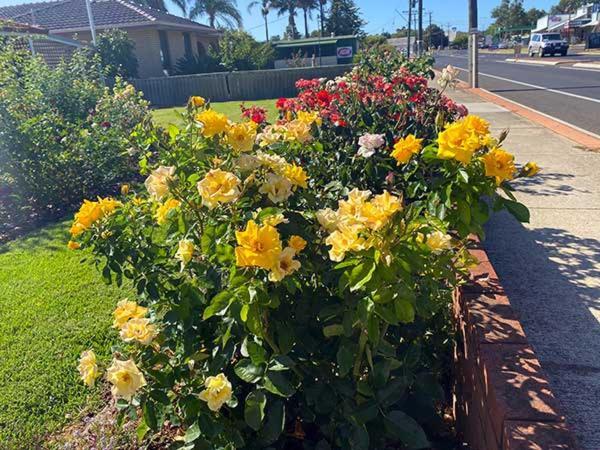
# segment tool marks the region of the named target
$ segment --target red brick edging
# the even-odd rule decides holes
[[[454,411],[459,431],[472,450],[527,449],[578,449],[576,439],[567,424],[533,349],[529,344],[520,322],[503,290],[496,273],[479,241],[473,241],[472,253],[480,262],[471,272],[472,281],[454,292],[454,316],[458,334],[458,340],[455,350],[455,382]]]

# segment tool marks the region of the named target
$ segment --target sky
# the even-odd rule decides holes
[[[367,23],[364,29],[367,33],[380,33],[384,31],[392,32],[406,24],[408,0],[355,0],[363,18]],[[467,30],[467,0],[423,0],[425,12],[424,19],[425,26],[429,23],[429,12],[432,13],[432,22],[446,29],[450,26],[463,30]],[[258,8],[248,13],[247,7],[251,0],[237,0],[238,6],[243,16],[243,28],[252,34],[258,39],[264,39],[265,34],[263,20]],[[500,0],[479,0],[479,29],[485,29],[492,22],[491,15],[491,10],[500,3]],[[269,16],[269,31],[271,35],[277,34],[282,35],[287,24],[287,16],[279,17],[276,12],[271,12]],[[526,9],[533,7],[547,10],[559,0],[525,0],[524,4]],[[32,0],[0,0],[0,6],[4,6],[30,2]],[[299,31],[303,33],[304,27],[303,17],[300,10],[296,21]],[[317,14],[313,11],[313,18],[309,23],[309,31],[317,28]],[[170,11],[175,14],[182,15],[179,10],[166,0]],[[205,23],[205,18],[199,18],[198,22]]]

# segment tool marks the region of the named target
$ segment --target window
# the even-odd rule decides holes
[[[192,55],[192,46],[190,34],[189,32],[185,32],[183,33],[184,45],[184,53],[186,57],[191,57]]]
[[[534,35],[532,40],[535,42],[538,42],[540,40],[540,36],[538,35]]]
[[[545,42],[552,40],[553,41],[557,40],[561,40],[561,38],[560,34],[544,34],[542,40]]]
[[[171,70],[171,58],[169,46],[168,39],[166,31],[160,30],[159,29],[160,52],[161,62],[164,70]]]

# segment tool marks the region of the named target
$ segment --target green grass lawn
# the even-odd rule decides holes
[[[111,328],[111,314],[117,301],[129,292],[105,285],[91,262],[79,263],[88,253],[83,251],[71,251],[66,248],[68,223],[63,222],[41,229],[33,234],[0,247],[0,449],[35,449],[46,435],[60,428],[86,406],[94,405],[99,401],[100,387],[90,391],[79,381],[76,367],[80,352],[88,348],[94,348],[100,360],[106,362],[110,355],[110,347],[117,335]]]
[[[247,107],[254,105],[262,107],[267,110],[267,118],[269,122],[274,122],[278,116],[278,112],[275,106],[276,99],[269,99],[267,100],[260,100],[243,102],[239,101],[212,103],[211,106],[217,111],[227,115],[232,121],[239,121],[241,118],[241,113],[240,104],[243,104]],[[180,120],[175,113],[176,110],[180,112],[185,108],[181,107],[176,108],[166,108],[154,110],[152,113],[155,120],[159,125],[165,126],[171,123],[180,124]]]

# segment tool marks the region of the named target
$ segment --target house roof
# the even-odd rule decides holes
[[[122,28],[149,25],[160,25],[169,27],[182,28],[210,34],[219,34],[218,30],[191,20],[177,16],[128,0],[91,0],[92,11],[96,28],[100,29],[111,28]],[[85,0],[57,0],[55,1],[25,4],[5,7],[0,7],[0,19],[11,19],[23,23],[30,23],[49,29],[51,33],[84,31],[89,29],[89,25]]]

